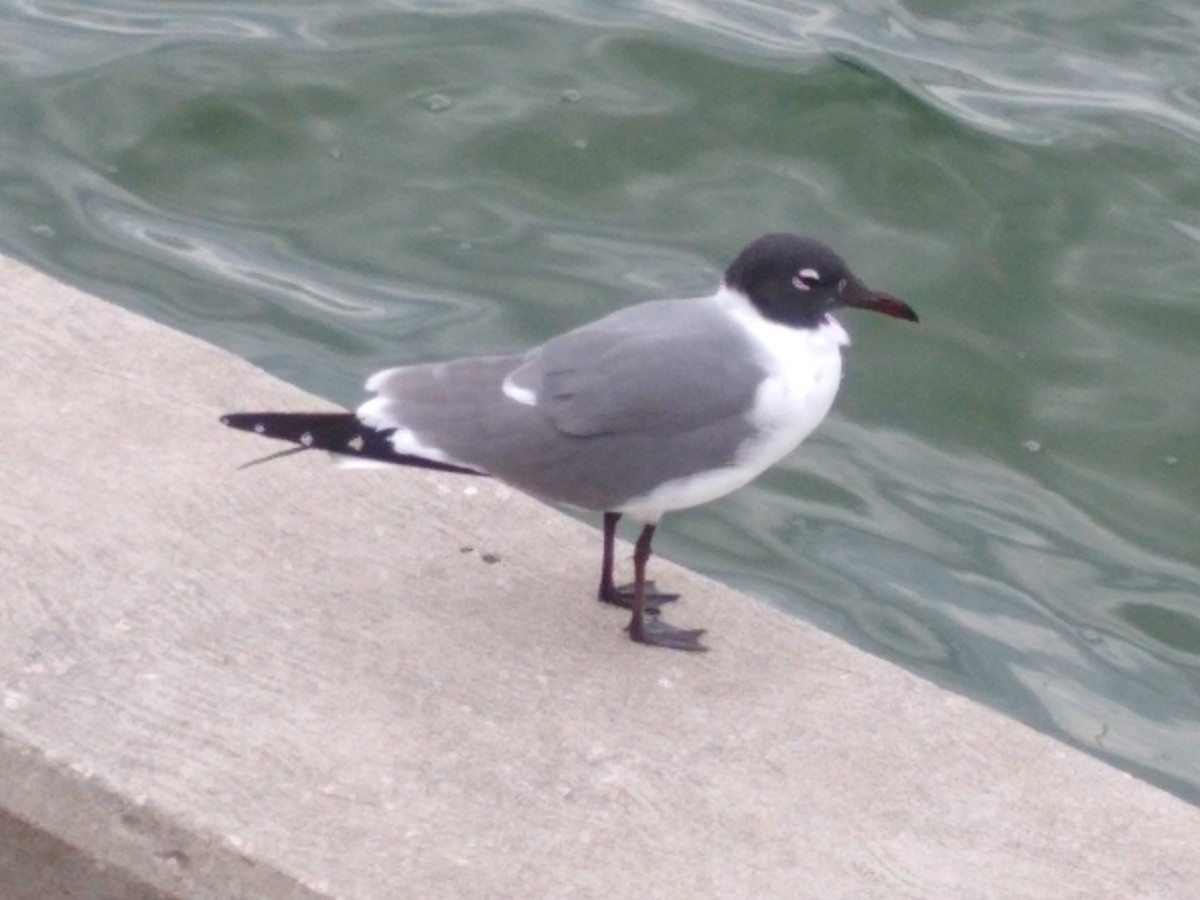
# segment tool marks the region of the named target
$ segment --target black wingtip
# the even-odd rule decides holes
[[[279,419],[279,414],[275,413],[251,412],[249,413],[230,413],[224,414],[219,418],[222,424],[235,429],[252,432],[262,435],[276,436],[270,433],[266,423],[273,419]]]
[[[226,413],[220,417],[221,423],[229,427],[265,437],[288,441],[299,446],[250,463],[255,464],[307,449],[323,450],[343,456],[459,474],[486,475],[481,470],[397,452],[391,442],[392,429],[380,431],[364,425],[352,412],[291,413],[283,412]]]
[[[220,416],[220,422],[229,427],[267,437],[282,439],[322,449],[338,449],[315,439],[314,435],[331,434],[331,440],[349,429],[356,427],[357,421],[352,413],[338,412],[298,413],[262,411],[229,413]]]
[[[228,413],[221,415],[220,420],[221,424],[240,430],[253,431],[256,423],[260,418],[257,414],[239,413]]]

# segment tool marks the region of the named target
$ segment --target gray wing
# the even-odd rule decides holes
[[[696,299],[650,303],[631,307],[556,338],[526,355],[525,362],[509,375],[511,385],[534,392],[539,407],[562,433],[583,437],[610,434],[676,435],[746,413],[765,374],[743,332],[719,310]]]
[[[479,469],[537,496],[590,509],[611,510],[664,482],[731,463],[743,442],[754,430],[745,415],[764,373],[744,335],[716,308],[696,300],[659,302],[632,307],[554,339],[522,356],[473,358],[378,372],[367,385],[377,395],[358,408],[359,418],[376,429],[396,429],[391,439],[397,451]]]

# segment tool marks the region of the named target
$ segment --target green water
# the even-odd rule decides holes
[[[28,2],[0,7],[0,248],[67,280],[242,354],[281,376],[348,405],[357,402],[364,374],[386,365],[524,347],[621,305],[661,296],[707,292],[740,245],[768,229],[815,232],[837,247],[868,282],[903,296],[922,313],[920,327],[850,312],[842,320],[855,337],[836,411],[802,450],[751,487],[711,506],[667,519],[657,546],[664,554],[764,598],[951,688],[965,693],[1200,802],[1200,427],[1200,67],[1200,7],[1182,2],[1045,4],[1015,2],[708,3],[488,3]]]

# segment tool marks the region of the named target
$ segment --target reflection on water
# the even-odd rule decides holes
[[[821,446],[805,447],[772,490],[751,489],[712,523],[691,523],[687,537],[702,548],[698,556],[730,580],[744,580],[783,606],[799,596],[820,610],[822,623],[866,647],[970,693],[994,699],[998,695],[1044,729],[1061,729],[1092,751],[1118,757],[1131,747],[1153,748],[1154,767],[1177,787],[1195,779],[1194,726],[1200,693],[1198,671],[1200,574],[1193,567],[1155,556],[1113,534],[1029,476],[978,457],[946,453],[911,437],[839,421],[830,424]],[[752,514],[767,525],[772,541],[730,541]],[[808,485],[815,479],[832,482],[858,498],[848,505],[839,495],[823,501]],[[851,517],[840,510],[859,506]]]
[[[1196,447],[1200,186],[1195,174],[1200,115],[1194,56],[1200,12],[1175,2],[1046,11],[1020,3],[887,2],[851,11],[828,3],[433,4],[216,2],[192,7],[150,2],[119,8],[28,0],[0,11],[0,240],[8,252],[240,353],[307,387],[351,404],[364,374],[383,365],[522,347],[630,301],[709,290],[732,252],[765,229],[814,230],[843,251],[867,280],[911,299],[924,323],[912,331],[848,314],[854,340],[836,416],[790,461],[735,497],[667,521],[660,546],[673,555],[1195,799],[1200,799],[1200,572],[1196,557],[1200,470]]]

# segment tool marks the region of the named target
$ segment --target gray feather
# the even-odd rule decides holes
[[[733,462],[739,446],[754,432],[744,416],[765,373],[755,360],[743,332],[716,308],[692,299],[640,304],[558,337],[522,356],[488,357],[401,368],[376,376],[372,383],[386,416],[453,460],[483,470],[531,494],[585,508],[608,511],[662,483]],[[503,393],[504,381],[535,394],[536,405],[520,404]]]
[[[662,436],[678,434],[747,410],[765,373],[749,350],[744,334],[715,308],[690,300],[652,302],[625,309],[588,326],[567,333],[532,351],[511,378],[515,384],[532,388],[557,428],[565,433],[580,436],[641,433]]]

